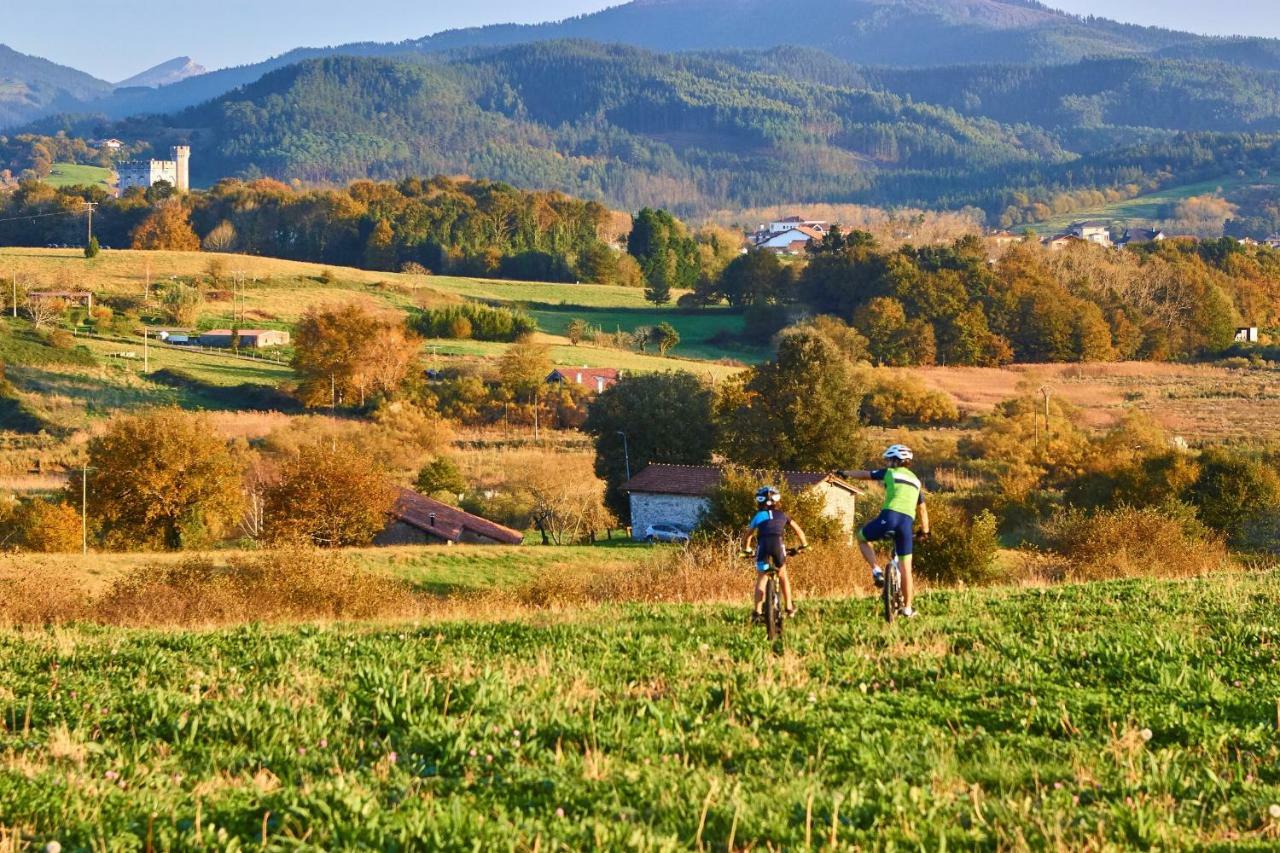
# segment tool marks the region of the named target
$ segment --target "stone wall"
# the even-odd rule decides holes
[[[661,523],[674,524],[689,532],[696,526],[707,503],[706,498],[687,496],[638,493],[631,493],[630,498],[632,535],[633,539],[643,539],[646,528],[651,525]]]

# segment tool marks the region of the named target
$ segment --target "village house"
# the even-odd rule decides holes
[[[1110,234],[1109,223],[1101,221],[1083,221],[1072,224],[1068,229],[1067,233],[1079,239],[1109,248],[1114,245]]]
[[[390,524],[374,539],[374,544],[383,546],[400,545],[447,545],[462,544],[517,545],[523,543],[523,535],[519,532],[408,489],[400,489],[392,510]]]
[[[1268,248],[1280,250],[1280,234],[1276,234],[1267,238],[1264,243]]]
[[[144,329],[146,335],[166,343],[177,345],[186,345],[192,343],[195,336],[189,329],[152,327]]]
[[[257,349],[287,345],[290,341],[290,335],[287,331],[259,329],[244,329],[238,331],[238,348]],[[215,329],[200,334],[196,342],[201,346],[216,348],[231,348],[236,332],[229,329]]]
[[[629,496],[632,538],[642,539],[650,525],[671,524],[687,532],[695,528],[708,505],[708,495],[720,482],[723,475],[722,469],[714,466],[697,466],[650,464],[621,487]],[[817,472],[782,472],[789,491],[797,493],[815,490],[822,495],[827,515],[839,520],[844,528],[852,534],[856,516],[856,499],[864,492],[834,475]]]
[[[90,145],[97,148],[105,148],[109,150],[119,150],[125,145],[121,140],[114,138],[101,139],[91,140]]]
[[[1238,327],[1233,340],[1237,343],[1259,343],[1259,328],[1256,326],[1248,326],[1246,327]]]
[[[1117,244],[1121,248],[1148,244],[1154,242],[1160,242],[1166,239],[1165,231],[1159,229],[1131,228],[1126,230],[1125,234]]]
[[[596,393],[600,393],[617,382],[620,377],[620,371],[616,368],[589,368],[584,366],[579,368],[564,367],[554,369],[545,381],[549,384],[557,384],[582,386],[590,389]]]
[[[814,241],[821,241],[831,229],[830,223],[819,220],[811,220],[798,216],[792,216],[762,225],[749,239],[750,246],[756,250],[769,251],[778,254],[798,255],[803,254],[807,246]]]
[[[1059,234],[1053,236],[1044,238],[1042,242],[1045,247],[1051,251],[1059,251],[1082,241],[1080,238],[1072,234]]]

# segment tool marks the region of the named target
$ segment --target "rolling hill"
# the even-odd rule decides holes
[[[110,94],[111,85],[87,74],[45,59],[20,53],[0,43],[0,128],[21,124],[49,113],[77,109],[85,102]]]

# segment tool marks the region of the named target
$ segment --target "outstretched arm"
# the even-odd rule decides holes
[[[807,538],[804,532],[793,518],[789,523],[789,526],[796,535],[800,542],[801,548],[807,548],[808,546]]]
[[[835,473],[844,479],[851,480],[873,480],[872,472],[864,470],[853,470],[849,471],[839,470]]]

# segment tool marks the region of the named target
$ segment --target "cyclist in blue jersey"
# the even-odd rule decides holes
[[[886,460],[886,468],[870,471],[837,472],[847,479],[877,481],[884,483],[885,497],[880,514],[859,531],[858,539],[861,552],[872,570],[873,580],[877,587],[882,586],[884,575],[874,548],[870,543],[892,536],[900,562],[904,607],[901,614],[909,618],[917,615],[912,606],[913,598],[912,557],[914,539],[927,539],[930,534],[930,523],[921,480],[905,466],[913,459],[913,452],[906,445],[896,444],[887,449],[882,457]],[[913,530],[918,515],[920,523],[918,535]]]
[[[757,511],[743,535],[742,546],[745,552],[750,553],[752,538],[756,540],[754,553],[757,571],[754,596],[753,622],[763,621],[763,607],[768,570],[772,567],[777,569],[784,600],[785,616],[792,617],[796,612],[789,576],[785,569],[787,554],[784,540],[788,529],[799,539],[801,551],[808,547],[806,535],[797,523],[781,509],[781,496],[779,491],[770,485],[759,488],[756,497]]]

